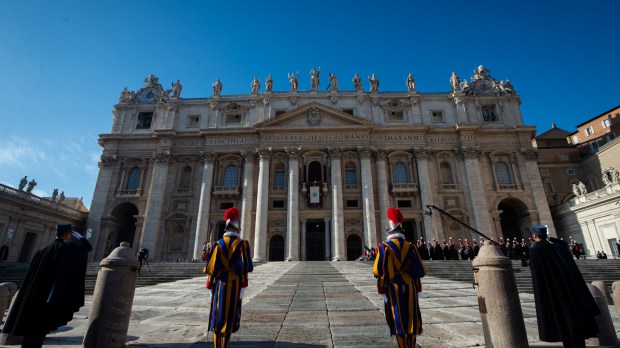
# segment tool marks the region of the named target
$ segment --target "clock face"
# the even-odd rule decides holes
[[[486,80],[482,80],[476,83],[476,89],[479,93],[484,95],[488,95],[493,93],[493,85],[490,81]]]
[[[152,103],[155,101],[156,95],[155,91],[152,89],[148,89],[144,91],[143,91],[140,96],[139,98],[140,102],[148,103]]]

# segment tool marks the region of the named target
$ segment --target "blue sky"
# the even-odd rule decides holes
[[[314,67],[338,75],[341,89],[352,89],[351,77],[357,72],[363,78],[373,73],[381,80],[381,91],[405,90],[405,78],[409,72],[415,75],[417,89],[422,92],[449,91],[451,71],[468,80],[477,66],[483,63],[497,80],[509,78],[521,97],[525,124],[537,126],[538,133],[546,131],[554,121],[559,127],[571,131],[580,123],[619,104],[620,1],[445,1],[423,4],[416,1],[269,1],[149,1],[0,1],[0,93],[4,101],[0,109],[0,183],[16,186],[23,175],[37,180],[36,194],[49,197],[55,187],[70,197],[82,197],[89,207],[98,173],[97,163],[102,150],[97,143],[98,134],[110,132],[113,106],[124,86],[135,91],[143,86],[146,75],[156,74],[165,88],[178,79],[183,83],[182,97],[209,97],[214,80],[220,78],[224,86],[222,94],[249,93],[251,80],[255,74],[262,82],[270,72],[274,80],[274,90],[287,90],[287,72],[300,71],[300,89],[309,89],[309,70]]]

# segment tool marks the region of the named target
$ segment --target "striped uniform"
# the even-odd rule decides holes
[[[248,286],[248,273],[253,271],[253,267],[249,244],[246,240],[240,239],[237,233],[226,232],[223,238],[214,243],[207,257],[205,271],[208,275],[207,288],[212,290],[212,298],[209,322],[209,331],[219,334],[228,336],[239,329],[241,313],[240,289]]]
[[[421,315],[418,303],[418,292],[422,292],[420,278],[427,274],[416,247],[404,239],[403,234],[393,234],[388,237],[388,240],[382,243],[379,249],[379,254],[374,263],[373,274],[377,279],[378,293],[387,295],[388,301],[385,305],[386,320],[390,328],[390,334],[402,337],[409,334],[415,342],[415,336],[422,332],[422,324]]]

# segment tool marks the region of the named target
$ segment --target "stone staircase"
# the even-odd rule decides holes
[[[137,287],[203,276],[202,270],[204,266],[204,262],[150,262],[150,274],[146,265],[143,266],[142,271],[138,278]],[[594,259],[576,261],[587,283],[597,280],[604,280],[611,293],[611,284],[615,281],[620,279],[620,260],[616,259],[601,260]],[[473,284],[472,262],[460,260],[440,261],[429,260],[424,262],[428,275],[445,279],[467,282]],[[0,283],[7,282],[16,283],[19,287],[28,267],[28,263],[0,263]],[[531,273],[528,267],[522,267],[520,261],[513,261],[513,270],[519,292],[532,293]],[[88,263],[86,278],[86,293],[93,294],[99,267],[99,263]],[[371,266],[370,262],[364,264]]]

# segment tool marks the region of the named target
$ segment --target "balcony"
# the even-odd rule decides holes
[[[176,188],[175,192],[175,196],[192,196],[193,194],[193,190],[190,188]]]
[[[214,186],[213,191],[213,195],[215,195],[219,196],[223,198],[236,198],[240,195],[238,186]]]
[[[521,186],[516,184],[498,184],[497,187],[497,191],[500,192],[506,192],[517,191],[521,190]]]
[[[140,189],[120,189],[116,191],[116,196],[119,198],[131,198],[138,197],[142,194]]]
[[[417,183],[396,183],[398,184],[393,184],[391,188],[391,193],[396,196],[411,196],[418,192],[418,187]]]
[[[459,185],[457,184],[441,184],[441,190],[444,191],[458,191],[459,189]]]
[[[344,191],[359,191],[360,189],[360,185],[356,184],[345,184],[344,187]]]

